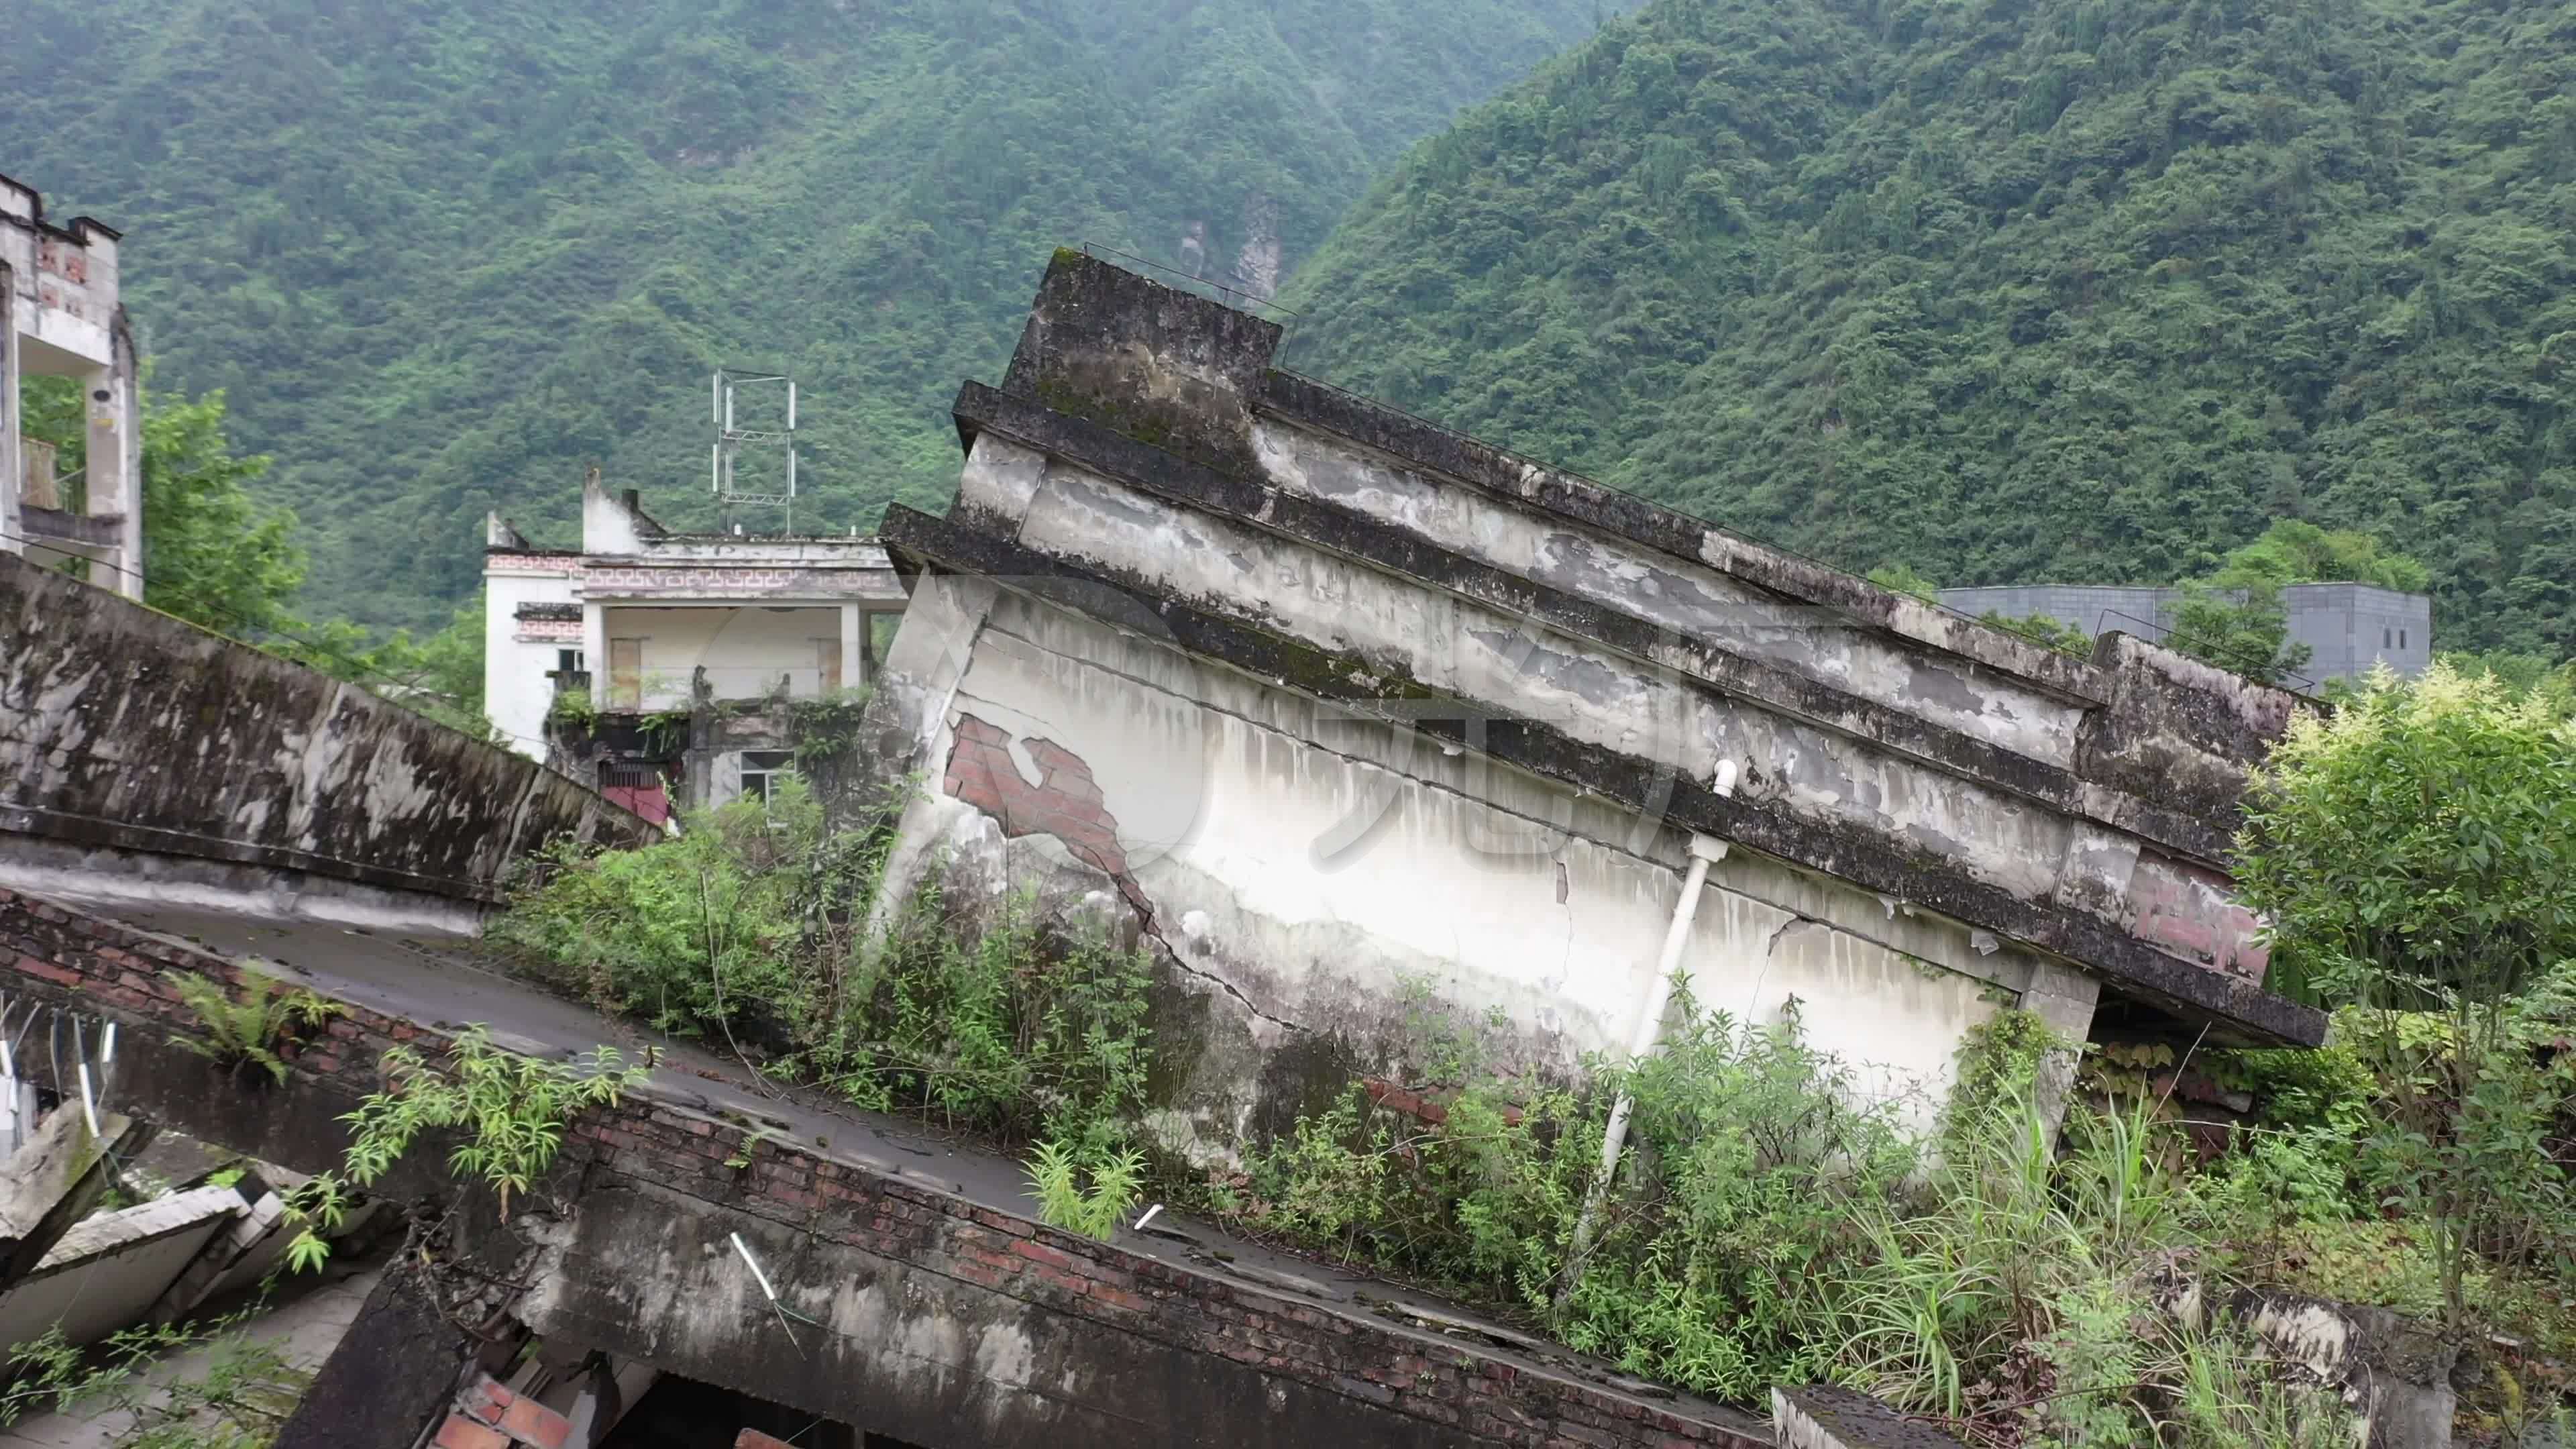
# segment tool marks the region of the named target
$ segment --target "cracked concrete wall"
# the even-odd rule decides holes
[[[1032,486],[992,496],[969,484],[960,501],[1020,510],[1019,542],[1059,556],[1086,558],[1125,576],[1148,578],[1185,596],[1255,599],[1265,625],[1336,652],[1368,658],[1429,689],[1556,725],[1572,736],[1670,765],[1685,776],[1706,778],[1721,758],[1744,765],[1747,789],[1939,852],[2020,896],[2074,900],[2135,915],[2134,894],[2174,912],[2202,905],[2217,915],[2196,935],[2212,965],[2260,974],[2250,917],[2226,904],[2194,896],[2133,838],[2076,814],[2032,808],[2026,798],[1696,686],[1679,673],[1353,562],[1142,496],[1076,467],[993,440],[977,441],[1000,456],[980,476],[1038,474]],[[1964,670],[1908,656],[1812,609],[1756,602],[1740,587],[1724,593],[1632,559],[1607,559],[1562,529],[1535,544],[1530,568],[1687,605],[1657,611],[1677,642],[1712,632],[1851,684],[1853,675],[1894,682],[1906,705],[2061,766],[2072,763],[2080,711],[2027,690],[1971,689]],[[1324,475],[1321,447],[1309,451],[1302,473]],[[1528,531],[1508,522],[1485,532],[1515,538]]]
[[[1019,543],[1195,598],[1238,600],[1265,628],[1382,665],[1388,674],[1440,693],[1549,723],[1571,735],[1705,779],[1721,758],[1741,763],[1749,795],[1779,797],[1800,811],[1934,851],[2023,898],[2061,901],[2115,920],[2135,934],[2230,975],[2259,981],[2266,957],[2253,917],[2227,897],[2220,874],[2183,853],[2215,842],[2172,830],[2153,842],[2124,830],[2149,808],[2109,787],[2068,786],[2061,808],[2047,808],[2024,793],[1845,735],[1706,685],[1686,672],[1683,659],[1705,636],[1689,627],[1737,628],[1750,647],[1782,650],[1803,639],[1805,667],[1902,681],[1903,702],[2061,768],[2074,765],[2083,713],[2031,690],[1970,690],[1964,662],[1941,668],[1802,608],[1760,604],[1737,586],[1738,604],[1716,605],[1717,591],[1632,562],[1573,570],[1572,577],[1623,581],[1651,600],[1701,600],[1703,611],[1660,609],[1657,624],[1670,630],[1669,661],[1643,659],[1259,530],[1177,507],[1035,451],[981,437],[961,485],[960,506],[1017,522]],[[1327,449],[1310,447],[1300,472],[1323,475]],[[1527,531],[1508,521],[1481,532],[1515,538]],[[1562,529],[1544,549],[1572,549]],[[1331,455],[1364,470],[1355,449]]]
[[[173,876],[172,888],[216,888],[207,870],[294,872],[383,891],[477,902],[496,900],[506,864],[558,834],[629,844],[651,837],[651,827],[563,776],[344,683],[12,557],[0,560],[0,690],[18,721],[0,744],[0,818],[9,869],[58,870],[68,852],[102,852],[138,861],[134,876]],[[148,871],[158,857],[206,865],[194,871]]]
[[[1267,476],[1285,490],[1351,507],[1525,576],[1622,609],[1688,638],[1713,640],[1824,682],[1939,720],[1950,727],[2059,765],[2072,763],[2082,704],[1962,659],[1934,655],[1826,609],[1748,587],[1716,568],[1575,528],[1564,522],[1498,508],[1475,494],[1318,432],[1272,418],[1255,425],[1254,442]]]
[[[1571,1074],[1585,1053],[1621,1049],[1632,1033],[1679,888],[1682,842],[1625,811],[1186,656],[1152,640],[1002,593],[973,624],[972,646],[925,735],[942,783],[907,812],[898,872],[961,871],[988,895],[1037,884],[1054,900],[1137,916],[1166,949],[1171,992],[1157,1002],[1167,1052],[1182,1062],[1159,1091],[1157,1126],[1176,1149],[1219,1158],[1253,1125],[1274,1125],[1346,1082],[1352,1066],[1400,1063],[1423,1045],[1410,1001],[1424,987],[1456,1020],[1473,1026],[1497,1011],[1509,1027],[1486,1034],[1499,1066]],[[1715,871],[1685,958],[1701,1002],[1749,1021],[1776,1021],[1795,997],[1811,1039],[1855,1063],[1864,1090],[1900,1100],[1926,1118],[1944,1092],[1958,1040],[2028,983],[2034,958],[1935,918],[1746,853]],[[1098,813],[1049,806],[1040,787],[1064,782],[1071,761],[1097,795]],[[1006,791],[963,786],[973,771],[1009,769]],[[1105,818],[1116,853],[1095,834]]]

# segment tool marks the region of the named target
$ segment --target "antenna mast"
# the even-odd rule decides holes
[[[797,489],[797,387],[790,375],[751,372],[719,367],[712,376],[711,398],[716,435],[711,452],[711,487],[729,532],[741,506],[774,505],[783,508],[783,531],[793,532],[793,510]]]

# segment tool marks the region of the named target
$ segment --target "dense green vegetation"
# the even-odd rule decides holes
[[[165,388],[227,391],[244,445],[277,459],[259,493],[300,513],[313,561],[310,609],[375,625],[435,626],[475,586],[484,510],[498,506],[542,537],[566,532],[586,460],[665,505],[704,498],[707,370],[717,363],[792,369],[805,385],[810,526],[871,526],[888,499],[937,504],[953,486],[956,450],[944,407],[961,377],[997,378],[1050,248],[1095,241],[1261,288],[1306,254],[1388,158],[1595,25],[1597,0],[1226,0],[728,0],[591,7],[478,0],[29,1],[13,6],[0,56],[0,98],[37,124],[11,127],[1,167],[43,189],[59,213],[90,212],[123,229],[126,291]]]
[[[2428,565],[2446,645],[2576,654],[2576,291],[2576,32],[2567,5],[2536,0],[1659,0],[1411,154],[1306,266],[1282,300],[1301,311],[1291,357],[1332,380],[1855,569],[1901,561],[1955,585],[2040,580],[2161,583],[2204,573],[2279,517],[2365,531]]]
[[[2034,1017],[2008,1010],[1971,1035],[1931,1139],[1910,1096],[1885,1097],[1803,1038],[1796,1013],[1758,1025],[1700,1009],[1683,980],[1661,1046],[1647,1059],[1596,1058],[1578,1081],[1493,1071],[1478,1027],[1449,1016],[1423,984],[1395,1059],[1281,1135],[1242,1140],[1230,1165],[1180,1162],[1145,1121],[1158,1046],[1145,1013],[1152,962],[1044,931],[1027,903],[957,911],[933,892],[880,912],[882,833],[833,833],[801,785],[695,817],[684,835],[630,853],[565,852],[524,889],[494,934],[601,1005],[715,1039],[862,1105],[926,1113],[1032,1147],[1030,1197],[1050,1223],[1105,1236],[1148,1197],[1221,1217],[1245,1231],[1425,1283],[1520,1319],[1653,1379],[1757,1405],[1774,1382],[1828,1378],[1865,1387],[1985,1445],[2325,1445],[2352,1442],[2341,1406],[2256,1353],[2239,1318],[2179,1313],[2180,1295],[2226,1304],[2240,1287],[2283,1288],[2398,1308],[2487,1346],[2462,1421],[2482,1444],[2559,1413],[2576,1329],[2576,958],[2576,729],[2545,679],[2508,682],[2443,664],[2415,684],[2380,674],[2328,715],[2305,716],[2250,789],[2239,863],[2247,899],[2275,923],[2275,984],[2337,1008],[2324,1050],[2231,1051],[2148,1039],[2087,1048],[2060,1141],[2037,1110],[2041,1060],[2065,1050]],[[2328,555],[2363,573],[2406,565],[2291,527],[2239,552],[2231,568],[2299,572]],[[1614,1101],[1635,1105],[1615,1177],[1596,1175]],[[2241,1092],[2250,1108],[2199,1108]]]

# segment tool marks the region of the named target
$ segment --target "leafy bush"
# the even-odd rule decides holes
[[[1801,1040],[1795,1019],[1758,1029],[1700,1009],[1684,995],[1663,1051],[1635,1065],[1596,1064],[1582,1089],[1471,1079],[1433,1125],[1375,1105],[1362,1090],[1246,1155],[1244,1173],[1222,1180],[1214,1205],[1253,1227],[1409,1274],[1537,1320],[1576,1348],[1610,1357],[1629,1371],[1740,1402],[1757,1402],[1778,1382],[1824,1379],[1855,1383],[1986,1444],[2241,1446],[2349,1443],[2349,1425],[2336,1401],[2304,1391],[2236,1341],[2197,1326],[2181,1300],[2195,1281],[2204,1297],[2224,1291],[2226,1261],[2213,1236],[2213,1207],[2181,1167],[2172,1132],[2143,1098],[2121,1113],[2070,1107],[2062,1152],[2036,1105],[2044,1058],[2067,1047],[2028,1013],[2001,1012],[1963,1045],[1956,1087],[1930,1154],[1917,1151],[1888,1102],[1865,1099],[1848,1067]],[[1578,1273],[1568,1257],[1597,1165],[1609,1105],[1624,1091],[1634,1098],[1630,1146],[1604,1196],[1603,1228]]]
[[[2377,1207],[2419,1218],[2441,1261],[2445,1320],[2456,1328],[2472,1317],[2467,1286],[2478,1262],[2576,1276],[2576,1206],[2565,1162],[2553,1160],[2552,1137],[2576,1119],[2576,1066],[2562,1046],[2576,1024],[2576,860],[2576,729],[2534,694],[2514,695],[2493,675],[2463,675],[2440,662],[2410,686],[2383,672],[2331,719],[2300,718],[2248,791],[2238,873],[2247,903],[2271,918],[2275,983],[2341,1004],[2335,1042],[2371,1079],[2365,1109],[2346,1101],[2341,1123],[2360,1145],[2355,1173]]]
[[[1143,1152],[1131,1148],[1112,1153],[1104,1151],[1086,1155],[1058,1141],[1040,1142],[1028,1169],[1033,1194],[1039,1205],[1041,1220],[1050,1225],[1102,1240],[1109,1238],[1137,1199],[1146,1166]]]
[[[1153,1048],[1146,1024],[1150,962],[1142,951],[1118,951],[1097,935],[1050,931],[1032,894],[1017,894],[990,905],[971,931],[949,915],[942,892],[932,885],[908,901],[881,943],[870,986],[805,1056],[811,1070],[864,1106],[925,1109],[948,1121],[1020,1139],[1052,1138],[1090,1155],[1123,1140],[1142,1104]]]
[[[330,1251],[320,1234],[344,1222],[352,1188],[363,1188],[382,1178],[423,1130],[465,1128],[447,1163],[452,1175],[479,1178],[498,1193],[500,1216],[507,1221],[511,1194],[526,1192],[556,1157],[566,1124],[589,1106],[613,1105],[648,1076],[643,1067],[623,1067],[616,1049],[600,1046],[585,1059],[561,1065],[497,1049],[482,1025],[471,1025],[448,1046],[449,1066],[437,1069],[408,1047],[389,1048],[381,1063],[388,1085],[341,1119],[353,1125],[353,1139],[340,1170],[311,1178],[289,1195],[289,1206],[303,1226],[288,1248],[287,1261],[301,1271],[317,1268]]]
[[[1287,1139],[1250,1154],[1234,1213],[1249,1224],[1406,1272],[1545,1318],[1573,1347],[1613,1357],[1630,1371],[1741,1399],[1757,1397],[1773,1382],[1819,1375],[1832,1358],[1837,1329],[1811,1290],[1819,1268],[1858,1245],[1855,1205],[1893,1192],[1915,1163],[1889,1105],[1863,1101],[1848,1070],[1802,1041],[1794,1023],[1759,1029],[1701,1009],[1682,991],[1663,1051],[1631,1066],[1595,1063],[1580,1094],[1534,1082],[1480,1082],[1456,1096],[1436,1126],[1370,1107],[1363,1092],[1299,1124]],[[1605,1191],[1599,1229],[1580,1276],[1569,1283],[1569,1258],[1597,1166],[1610,1106],[1623,1091],[1635,1101],[1619,1176]]]
[[[735,1039],[739,1031],[775,1052],[769,1071],[815,1077],[864,1107],[915,1110],[1016,1140],[1056,1139],[1087,1155],[1123,1141],[1142,1102],[1151,1046],[1145,1027],[1148,959],[1090,936],[1048,928],[1035,898],[1021,894],[982,904],[975,920],[953,912],[935,884],[890,910],[876,912],[888,835],[874,830],[835,831],[801,779],[783,777],[766,803],[749,799],[684,817],[682,833],[635,850],[593,853],[560,848],[490,935],[588,991],[606,1010],[638,1012],[659,1029]],[[872,912],[884,917],[878,935],[866,933]]]
[[[822,811],[800,781],[787,776],[765,801],[751,797],[685,817],[681,832],[634,850],[590,851],[566,842],[553,847],[539,880],[519,894],[490,932],[491,939],[547,965],[610,1011],[640,1013],[657,1028],[691,1035],[756,1022],[764,1032],[797,1034],[827,1023],[839,1006],[855,953],[839,908],[871,894],[883,847],[871,837],[828,833]]]

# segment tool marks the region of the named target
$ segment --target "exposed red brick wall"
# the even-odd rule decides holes
[[[1042,834],[1058,838],[1077,858],[1113,876],[1124,876],[1127,866],[1116,823],[1086,762],[1052,741],[1031,736],[1023,745],[1042,776],[1034,785],[1026,780],[1010,750],[1009,733],[969,713],[960,717],[944,777],[944,792],[996,818],[1009,839]]]
[[[1770,1439],[1753,1427],[1686,1416],[1586,1380],[1541,1370],[1463,1342],[1430,1342],[1363,1316],[1134,1254],[919,1184],[825,1158],[775,1140],[759,1143],[746,1170],[725,1166],[745,1145],[740,1127],[633,1098],[578,1120],[565,1149],[591,1166],[1003,1294],[1040,1308],[1194,1353],[1215,1355],[1423,1421],[1517,1446],[1713,1446],[1754,1449]],[[0,889],[0,979],[51,1000],[187,1036],[197,1025],[164,978],[174,969],[234,980],[236,972],[224,959]],[[380,1054],[394,1043],[436,1034],[353,1004],[295,1059],[295,1071],[359,1094],[377,1089]],[[456,1429],[494,1430],[461,1415]]]

